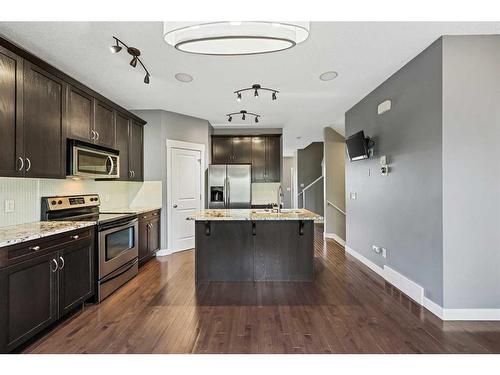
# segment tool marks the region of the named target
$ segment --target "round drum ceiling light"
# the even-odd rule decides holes
[[[186,73],[177,73],[176,75],[175,73],[175,78],[179,81],[181,82],[188,83],[192,81],[193,81],[193,77],[190,75]]]
[[[163,29],[164,40],[170,45],[181,51],[198,54],[215,55],[245,55],[274,52],[289,49],[306,40],[309,35],[309,22],[287,22],[231,21],[198,24],[185,22],[163,22]]]
[[[334,71],[328,71],[323,73],[319,76],[320,80],[325,81],[329,81],[335,79],[338,75],[338,73]]]

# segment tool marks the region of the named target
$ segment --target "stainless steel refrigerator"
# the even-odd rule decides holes
[[[251,208],[251,165],[244,164],[238,165],[234,164],[232,165],[210,165],[208,178],[209,200],[209,208],[213,209],[236,208]]]

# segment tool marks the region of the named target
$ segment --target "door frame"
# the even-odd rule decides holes
[[[200,151],[201,158],[200,163],[200,196],[201,194],[200,205],[201,209],[205,209],[205,171],[206,167],[205,162],[205,144],[166,139],[167,157],[167,176],[166,178],[167,200],[166,204],[167,212],[166,222],[167,226],[167,247],[168,253],[172,253],[176,251],[173,246],[173,236],[172,219],[172,190],[171,186],[172,178],[172,149],[177,148],[198,151]]]

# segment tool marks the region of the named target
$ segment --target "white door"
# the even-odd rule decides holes
[[[201,178],[201,151],[174,147],[171,151],[172,158],[171,163],[172,170],[170,175],[171,201],[171,236],[172,252],[194,248],[195,242],[194,230],[195,231],[194,221],[189,221],[185,219],[201,208],[201,187],[202,183]]]

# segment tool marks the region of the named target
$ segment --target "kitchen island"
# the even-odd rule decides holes
[[[196,282],[208,281],[313,281],[314,235],[314,221],[323,219],[319,215],[304,209],[283,210],[276,212],[268,210],[234,209],[220,209],[218,210],[203,210],[193,215],[187,220],[195,220],[195,264]]]

